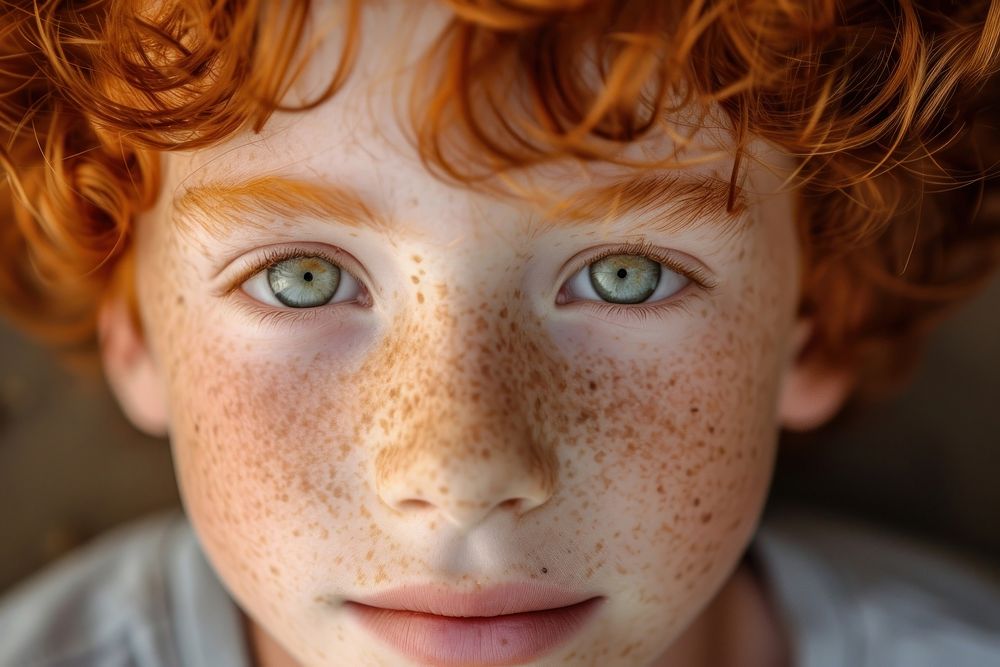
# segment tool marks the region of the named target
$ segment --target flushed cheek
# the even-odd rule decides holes
[[[589,411],[593,416],[568,434],[567,440],[576,443],[560,477],[563,483],[583,494],[590,493],[614,500],[638,517],[657,517],[662,536],[711,533],[719,527],[746,527],[747,495],[756,496],[765,485],[773,448],[773,435],[766,416],[770,414],[770,396],[750,390],[752,384],[739,378],[722,387],[705,368],[673,354],[654,366],[636,363],[605,365],[608,374],[586,381],[593,401],[583,401],[577,411],[582,415]]]
[[[588,575],[598,581],[609,577],[635,593],[637,606],[650,605],[685,613],[684,599],[704,599],[738,558],[759,516],[770,476],[775,438],[773,411],[779,370],[766,346],[758,345],[757,334],[734,337],[730,328],[707,320],[682,344],[641,359],[620,360],[583,353],[572,356],[577,377],[569,382],[573,405],[549,405],[547,409],[588,416],[567,433],[568,454],[559,476],[577,513],[582,535],[595,535]],[[747,330],[767,336],[769,327],[758,322]]]
[[[359,506],[357,453],[348,438],[356,412],[352,399],[360,379],[350,373],[350,360],[331,353],[266,359],[250,350],[235,349],[223,332],[203,326],[196,335],[189,331],[188,344],[178,352],[170,397],[178,415],[172,438],[179,479],[186,506],[217,567],[232,576],[226,582],[250,596],[269,591],[260,598],[279,601],[290,591],[309,591],[309,572],[338,573],[337,562],[364,557],[343,551],[348,536],[362,531],[367,522]]]

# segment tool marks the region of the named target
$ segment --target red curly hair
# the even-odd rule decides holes
[[[607,161],[684,109],[721,110],[741,148],[753,136],[771,142],[797,158],[798,223],[804,259],[801,311],[817,323],[806,352],[819,362],[859,370],[867,387],[903,377],[930,325],[982,283],[998,259],[1000,207],[995,191],[1000,14],[1000,0],[941,1],[773,0],[446,0],[454,16],[424,58],[409,101],[411,131],[425,164],[438,175],[473,186],[485,176],[561,158]],[[280,103],[304,63],[299,49],[312,9],[309,0],[167,0],[153,5],[135,0],[91,0],[87,2],[4,0],[0,5],[0,158],[7,179],[0,191],[0,297],[8,314],[30,331],[68,349],[93,346],[98,303],[113,289],[130,289],[130,235],[134,217],[154,204],[158,190],[158,152],[210,145],[248,128],[259,132],[273,111],[311,109],[332,96],[348,77],[361,42],[362,0],[345,0],[346,40],[328,88],[316,99],[289,110]]]

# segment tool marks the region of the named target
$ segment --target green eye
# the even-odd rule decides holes
[[[275,298],[283,305],[294,308],[309,308],[325,305],[334,297],[341,280],[341,270],[330,262],[315,256],[289,258],[276,263],[267,269],[267,282]]]
[[[570,302],[592,303],[596,305],[618,306],[627,307],[634,304],[647,303],[656,303],[667,300],[684,289],[692,280],[686,273],[682,273],[663,261],[643,253],[627,251],[603,256],[582,267],[567,281],[560,294]]]
[[[255,272],[241,284],[242,291],[257,302],[278,309],[313,309],[332,304],[351,302],[360,303],[365,300],[366,291],[349,270],[345,269],[334,258],[338,255],[312,254],[293,250],[273,252],[252,263],[256,266]]]
[[[599,297],[612,303],[627,304],[639,303],[645,301],[655,292],[661,277],[661,264],[645,256],[621,254],[607,256],[589,265],[589,276],[591,285]]]

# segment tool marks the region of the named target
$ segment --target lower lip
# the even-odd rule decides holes
[[[441,665],[511,665],[523,663],[547,653],[579,631],[596,610],[603,598],[594,598],[568,607],[490,617],[450,617],[373,607],[352,602],[345,603],[346,609],[370,632],[411,659]]]

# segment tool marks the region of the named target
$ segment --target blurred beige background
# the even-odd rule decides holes
[[[1000,282],[996,281],[936,335],[915,381],[900,397],[873,410],[849,411],[820,433],[783,441],[771,506],[794,503],[844,513],[939,543],[1000,565]],[[51,354],[0,326],[0,591],[87,539],[133,517],[179,504],[167,443],[141,436],[126,423],[102,383],[77,379],[54,365]]]

